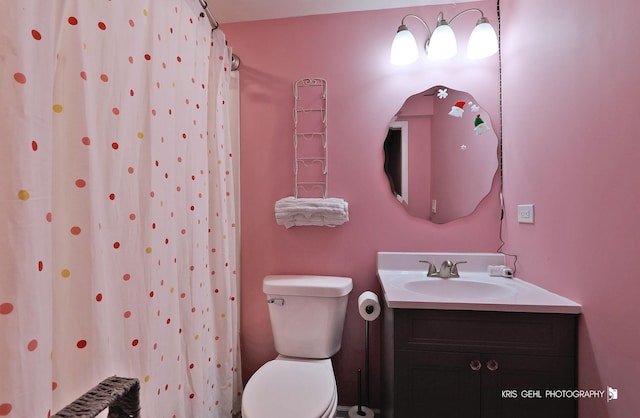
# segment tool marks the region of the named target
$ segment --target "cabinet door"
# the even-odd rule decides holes
[[[484,354],[482,364],[482,409],[484,417],[501,418],[524,418],[557,417],[569,418],[576,416],[576,400],[571,398],[557,398],[550,395],[549,391],[560,389],[575,389],[575,360],[571,357],[507,355],[503,354]]]
[[[482,370],[473,370],[480,362],[480,355],[471,353],[425,352],[398,350],[396,354],[396,364],[395,389],[396,399],[394,416],[398,418],[481,418],[481,413],[480,405]]]

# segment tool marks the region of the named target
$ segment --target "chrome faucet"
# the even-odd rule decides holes
[[[453,278],[459,278],[458,264],[466,263],[468,261],[459,261],[455,263],[449,260],[444,260],[441,265],[439,272],[436,268],[434,264],[429,261],[425,260],[419,260],[419,262],[429,264],[427,275],[427,277]]]

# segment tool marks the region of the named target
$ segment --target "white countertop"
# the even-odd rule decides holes
[[[493,277],[488,275],[485,267],[474,258],[475,254],[452,253],[445,255],[438,253],[378,253],[378,274],[387,306],[391,308],[490,311],[552,313],[577,314],[581,313],[581,305],[569,299],[517,278]],[[469,263],[460,265],[460,278],[451,278],[427,277],[426,264],[418,263],[417,259],[440,260],[443,256],[452,261],[469,260]],[[486,254],[477,254],[484,259],[493,262],[501,258],[490,257]],[[475,270],[485,271],[463,271],[462,266],[470,266]],[[402,266],[409,266],[407,270],[401,270]]]

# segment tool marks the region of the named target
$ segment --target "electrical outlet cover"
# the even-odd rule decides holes
[[[517,206],[518,222],[521,223],[525,223],[534,224],[534,204],[523,204]]]

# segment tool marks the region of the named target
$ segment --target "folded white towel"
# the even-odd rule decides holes
[[[348,203],[342,199],[338,198],[303,198],[287,197],[277,201],[275,205],[275,212],[276,220],[278,225],[283,225],[289,228],[293,226],[327,226],[332,227],[343,224],[349,220],[348,211]]]
[[[287,197],[276,201],[276,207],[280,209],[303,208],[323,208],[344,209],[346,204],[345,200],[338,198],[303,198]]]

